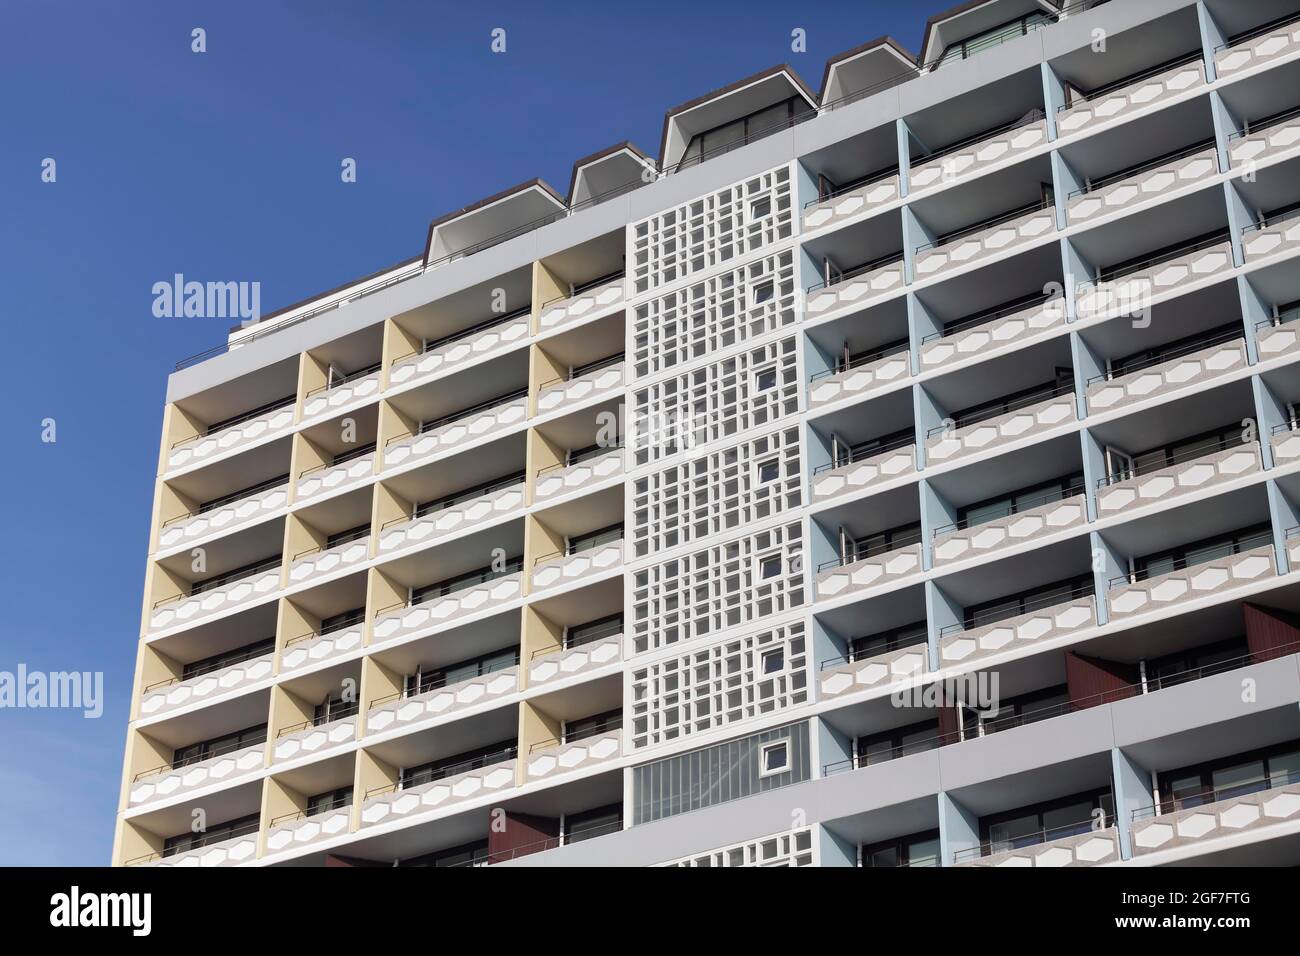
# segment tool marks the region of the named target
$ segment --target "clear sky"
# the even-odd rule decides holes
[[[142,586],[166,378],[177,360],[221,343],[229,320],[153,317],[151,287],[178,272],[202,281],[259,281],[264,313],[420,253],[430,219],[538,175],[566,193],[573,160],[626,139],[657,155],[664,110],[777,63],[788,62],[816,90],[827,57],[887,33],[915,51],[926,19],[956,0],[793,3],[757,0],[470,3],[405,0],[0,0],[0,311],[6,335],[0,488],[5,508],[0,670],[103,672],[104,713],[94,721],[65,710],[0,710],[0,864],[106,864],[109,857],[142,602]],[[357,183],[340,181],[344,157],[357,160]],[[191,52],[193,28],[206,29],[207,53]],[[791,52],[791,31],[806,30],[807,53]],[[506,53],[490,51],[491,31],[506,30]],[[42,182],[42,162],[56,161],[56,182]],[[54,443],[41,441],[45,419],[55,420]]]

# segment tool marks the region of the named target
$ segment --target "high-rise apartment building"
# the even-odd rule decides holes
[[[1300,862],[1300,178],[1300,1],[1146,0],[1060,4],[1043,0],[977,0],[930,19],[918,55],[885,38],[831,58],[818,96],[788,67],[773,68],[668,112],[657,161],[626,142],[576,162],[567,196],[535,180],[433,221],[420,256],[232,331],[226,346],[181,365],[169,381],[114,863],[176,865],[1059,865]]]

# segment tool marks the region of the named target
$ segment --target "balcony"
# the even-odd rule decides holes
[[[921,370],[937,368],[949,363],[976,356],[1010,344],[1023,345],[1041,333],[1066,323],[1065,298],[1057,293],[1034,297],[1030,302],[1021,302],[950,325],[940,333],[933,333],[923,338],[920,353]]]
[[[335,459],[333,463],[306,470],[299,476],[296,487],[296,503],[300,503],[327,492],[337,491],[366,481],[373,475],[376,452],[372,444]]]
[[[259,826],[254,823],[237,829],[233,835],[225,836],[219,840],[179,852],[158,854],[153,854],[127,861],[126,866],[191,867],[234,866],[256,858]]]
[[[522,594],[522,575],[517,561],[509,564],[503,573],[481,572],[468,579],[461,580],[423,601],[401,604],[380,611],[376,616],[373,627],[373,640],[377,642],[408,635],[466,615],[477,613],[519,598]]]
[[[624,274],[603,277],[577,289],[572,296],[551,301],[544,304],[538,318],[538,333],[543,334],[600,314],[604,314],[623,303],[625,296]]]
[[[622,753],[622,726],[616,726],[575,741],[564,742],[554,739],[537,743],[530,752],[525,767],[527,782],[532,782],[617,759]]]
[[[1056,230],[1056,216],[1054,204],[1042,202],[976,224],[917,248],[913,271],[918,282],[947,270],[974,262],[980,259],[1035,240]]]
[[[263,768],[265,759],[265,740],[243,748],[213,755],[202,759],[178,761],[137,775],[131,785],[128,802],[131,808],[219,783],[224,783],[253,773]]]
[[[1104,828],[1094,828],[1089,822],[1043,831],[1014,839],[1015,847],[1003,848],[1003,844],[986,844],[955,852],[954,865],[960,867],[1069,867],[1090,866],[1120,860],[1120,853],[1118,832],[1112,820]]]
[[[819,699],[827,699],[923,675],[929,671],[927,643],[921,642],[882,653],[863,657],[840,657],[823,662],[819,675]]]
[[[197,513],[174,518],[164,523],[159,534],[159,549],[175,547],[220,532],[228,531],[285,507],[288,500],[288,475],[282,475],[270,480],[202,504]]]
[[[1196,53],[1169,64],[1164,64],[1146,72],[1131,76],[1079,96],[1058,109],[1057,128],[1062,137],[1096,125],[1126,116],[1204,85],[1206,81],[1203,56]]]
[[[538,558],[533,567],[531,577],[531,589],[533,593],[550,588],[567,584],[621,567],[624,557],[623,539],[621,535],[617,539],[597,544],[579,551],[571,551],[567,553],[546,555]]]
[[[979,557],[1006,547],[1031,541],[1043,536],[1087,523],[1087,508],[1083,485],[1079,484],[1027,500],[1016,498],[1013,513],[976,524],[964,520],[935,530],[933,552],[935,566],[963,558]]]
[[[1218,276],[1234,267],[1231,242],[1226,234],[1218,234],[1174,249],[1159,253],[1141,262],[1129,264],[1121,269],[1105,271],[1096,283],[1076,286],[1076,310],[1081,320],[1111,314],[1128,314],[1146,308],[1152,297],[1176,291],[1182,286]],[[1296,239],[1300,242],[1300,229]]]
[[[881,585],[905,579],[922,572],[922,549],[918,531],[902,540],[914,539],[914,543],[895,542],[890,544],[891,549],[873,553],[873,549],[868,549],[860,556],[854,554],[819,565],[815,582],[816,600],[824,600],[874,588]]]
[[[1167,466],[1141,473],[1130,469],[1099,479],[1096,500],[1098,517],[1104,517],[1132,508],[1161,502],[1259,471],[1262,466],[1259,442],[1243,443],[1217,438],[1177,454]]]
[[[1300,206],[1278,212],[1246,228],[1243,232],[1242,243],[1244,255],[1247,262],[1267,256],[1292,252],[1300,247]]]
[[[1156,576],[1139,575],[1118,577],[1110,580],[1107,598],[1112,620],[1169,607],[1199,598],[1212,596],[1277,574],[1274,546],[1270,543],[1252,547],[1215,559]]]
[[[581,370],[576,371],[572,378],[564,379],[555,379],[542,384],[539,389],[536,405],[537,415],[546,414],[565,407],[621,392],[625,384],[625,365],[622,353]]]
[[[149,629],[154,631],[180,624],[186,624],[275,593],[280,588],[280,558],[275,557],[252,567],[235,572],[240,576],[228,581],[218,578],[204,583],[189,594],[162,600],[155,604],[149,620]]]
[[[436,507],[426,510],[417,507],[414,519],[401,518],[385,523],[381,528],[378,545],[378,553],[383,554],[429,542],[451,533],[483,524],[514,513],[524,507],[525,483],[520,475],[509,475],[502,479],[435,502]]]
[[[814,375],[810,382],[810,406],[817,407],[852,396],[862,396],[890,384],[911,377],[910,354],[905,343],[863,355],[855,356],[847,362],[838,362],[836,367]]]
[[[381,381],[381,363],[375,363],[353,373],[342,375],[328,384],[307,394],[303,403],[303,420],[342,410],[355,402],[375,397],[379,394]]]
[[[876,299],[899,290],[905,285],[904,263],[901,255],[895,253],[843,272],[833,273],[830,281],[815,285],[808,289],[805,304],[805,312],[809,318],[816,318],[844,307],[860,307]]]
[[[511,666],[447,685],[429,686],[422,684],[421,692],[413,694],[398,694],[376,700],[367,713],[367,729],[370,734],[401,727],[409,727],[441,716],[508,696],[518,689],[518,666]]]
[[[528,685],[532,687],[577,675],[622,660],[624,639],[620,621],[615,632],[584,643],[553,651],[544,650],[535,654],[529,662],[527,672]]]
[[[309,815],[304,812],[289,814],[271,821],[267,837],[267,852],[276,852],[308,845],[319,840],[341,835],[349,831],[351,820],[351,806],[344,806]]]
[[[1008,649],[1039,643],[1092,626],[1096,623],[1095,597],[1088,593],[1063,602],[1059,597],[1046,598],[1039,606],[1011,617],[967,629],[964,625],[953,625],[940,630],[940,662],[943,667],[966,659],[975,659]]]
[[[1297,427],[1298,423],[1293,421],[1288,421],[1274,427],[1270,439],[1272,447],[1274,462],[1278,465],[1290,463],[1300,458],[1300,431]]]
[[[534,501],[539,502],[588,487],[622,475],[624,470],[624,458],[623,449],[620,445],[607,448],[600,448],[592,455],[575,458],[566,464],[550,466],[538,472],[534,489]]]
[[[1180,809],[1156,815],[1154,808],[1134,810],[1131,828],[1134,855],[1139,856],[1157,851],[1250,831],[1285,821],[1300,818],[1300,775],[1292,772],[1250,784],[1210,790],[1192,798],[1174,802]]]
[[[938,465],[968,455],[988,450],[1076,419],[1077,415],[1073,384],[1065,383],[1009,401],[1005,407],[1011,410],[987,417],[977,416],[973,419],[959,419],[955,427],[939,426],[927,430],[926,460]]]
[[[806,203],[803,210],[803,228],[805,232],[825,226],[833,226],[895,201],[900,197],[900,177],[896,169],[880,174],[870,174],[862,180],[846,184],[819,198]]]
[[[322,754],[346,745],[357,738],[359,718],[355,703],[344,709],[342,717],[331,714],[327,720],[314,720],[296,724],[281,731],[274,743],[272,750],[272,763]]]
[[[310,664],[315,664],[352,651],[360,647],[364,636],[364,622],[358,622],[321,633],[308,633],[289,640],[282,652],[280,670],[282,674]]]
[[[168,454],[167,464],[169,471],[188,466],[288,429],[293,425],[297,397],[290,397],[252,411],[240,417],[220,423],[208,430],[206,434],[174,443]]]
[[[424,342],[421,350],[401,356],[394,361],[389,373],[389,388],[403,386],[432,376],[480,358],[492,355],[527,339],[529,335],[530,307],[488,320],[439,339]]]
[[[274,653],[267,653],[240,662],[205,670],[184,679],[172,679],[147,686],[142,693],[140,707],[141,717],[148,717],[209,699],[219,694],[230,692],[268,678],[273,674]]]
[[[1234,132],[1229,136],[1228,153],[1231,166],[1236,168],[1242,165],[1286,154],[1300,144],[1300,109],[1293,109],[1273,117],[1250,124],[1248,130]]]
[[[467,762],[475,765],[462,770],[455,767],[447,768],[444,776],[418,786],[402,789],[395,785],[367,792],[360,814],[362,827],[406,818],[485,795],[501,793],[515,787],[516,753],[513,747],[494,755],[495,761],[481,766],[479,761]]]
[[[1300,310],[1293,309],[1275,319],[1268,319],[1256,324],[1255,333],[1258,353],[1261,363],[1300,350],[1300,325],[1295,324],[1295,320],[1300,317]]]
[[[1217,76],[1221,78],[1278,61],[1300,50],[1300,20],[1293,17],[1281,22],[1275,22],[1238,37],[1234,37],[1229,43],[1216,49],[1214,59]]]
[[[507,430],[524,422],[528,415],[528,389],[522,389],[448,416],[428,422],[422,422],[419,430],[415,435],[390,440],[384,450],[383,464],[386,469],[425,459],[494,433]]]
[[[1013,122],[946,147],[912,165],[909,174],[910,193],[915,194],[946,182],[976,174],[985,169],[1047,142],[1046,118],[1041,110],[1036,109]]]
[[[371,540],[368,530],[359,536],[324,549],[314,548],[295,555],[290,565],[288,576],[289,584],[294,585],[343,569],[356,566],[368,560]]]
[[[1102,215],[1126,211],[1134,204],[1163,196],[1181,187],[1197,184],[1220,172],[1217,148],[1212,143],[1199,145],[1090,182],[1088,187],[1071,193],[1067,201],[1067,220],[1072,225],[1081,224]]]
[[[914,441],[908,439],[901,439],[881,446],[875,446],[865,450],[861,454],[853,453],[815,469],[812,485],[812,493],[815,501],[822,501],[838,495],[860,490],[916,471],[916,453]]]
[[[1087,407],[1094,413],[1111,410],[1159,396],[1193,384],[1200,384],[1246,366],[1248,362],[1244,332],[1234,326],[1227,329],[1216,330],[1173,348],[1160,351],[1154,360],[1126,365],[1117,376],[1114,371],[1088,379],[1086,389]]]

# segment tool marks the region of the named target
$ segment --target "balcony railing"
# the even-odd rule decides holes
[[[595,313],[611,308],[624,300],[625,292],[625,273],[620,271],[576,287],[572,293],[552,299],[544,303],[538,317],[539,332],[548,332]]]
[[[1051,200],[1046,200],[1024,206],[985,220],[917,247],[914,268],[918,281],[946,269],[968,264],[985,256],[1002,253],[1020,244],[1036,240],[1056,229],[1055,205]]]
[[[901,343],[858,356],[847,362],[839,360],[832,368],[810,375],[810,403],[820,405],[852,395],[861,395],[886,385],[909,377],[911,373],[910,355],[907,343]]]
[[[444,446],[450,446],[480,437],[492,431],[521,423],[526,419],[528,390],[524,388],[477,404],[469,408],[421,423],[417,431],[410,436],[394,436],[385,443],[383,463],[386,468],[401,464],[407,460],[436,453]]]
[[[403,516],[389,520],[381,526],[378,550],[383,553],[479,525],[519,510],[524,504],[525,480],[520,474],[513,474],[491,482],[416,508],[412,517]]]
[[[803,209],[803,222],[805,231],[840,222],[891,202],[899,197],[899,169],[892,168],[884,171],[869,174],[805,203]]]
[[[258,564],[206,580],[193,587],[189,594],[172,596],[155,602],[150,619],[150,629],[159,629],[184,621],[192,621],[242,603],[274,593],[279,588],[281,559],[277,555]]]
[[[1058,107],[1057,125],[1062,135],[1071,134],[1093,123],[1118,117],[1131,110],[1149,105],[1163,98],[1179,94],[1205,81],[1205,67],[1203,53],[1196,52],[1120,79],[1085,93],[1075,93],[1068,102]]]
[[[1300,17],[1289,14],[1262,26],[1233,37],[1226,43],[1218,45],[1214,52],[1216,71],[1220,77],[1226,77],[1251,67],[1279,60],[1296,52],[1300,47]]]
[[[987,866],[1015,865],[1048,866],[1083,866],[1119,859],[1118,835],[1113,815],[1106,815],[1018,836],[1009,839],[988,842],[953,852],[954,866],[982,865]]]
[[[440,769],[433,778],[403,787],[400,783],[366,791],[360,813],[362,827],[433,811],[449,805],[493,793],[499,793],[514,786],[517,748],[509,747],[498,752]]]
[[[1234,836],[1271,825],[1296,820],[1300,815],[1300,772],[1289,771],[1241,784],[1211,789],[1179,798],[1163,801],[1159,809],[1154,806],[1138,808],[1132,812],[1132,837],[1135,855],[1139,856],[1160,850],[1230,835]]]
[[[1204,441],[1177,453],[1156,466],[1126,468],[1097,480],[1097,511],[1102,515],[1137,505],[1167,500],[1171,496],[1190,492],[1258,470],[1261,465],[1258,442],[1244,442],[1237,438],[1220,437]]]
[[[1277,211],[1243,228],[1242,244],[1245,257],[1248,261],[1262,256],[1293,251],[1300,246],[1300,205]]]
[[[124,866],[163,865],[183,865],[180,861],[189,858],[198,858],[198,865],[235,865],[256,855],[256,841],[249,838],[255,837],[260,828],[259,823],[251,823],[227,830],[223,830],[211,835],[199,834],[192,837],[182,844],[163,851],[148,854],[125,861]]]
[[[140,711],[142,716],[148,716],[221,693],[225,693],[270,677],[273,671],[274,654],[271,650],[223,660],[201,667],[181,678],[173,678],[152,683],[144,688],[141,695]]]
[[[620,353],[577,371],[569,378],[557,378],[546,381],[539,386],[537,400],[537,410],[539,414],[548,413],[564,406],[588,400],[595,396],[621,390],[624,384],[624,355]]]
[[[986,130],[949,145],[918,159],[913,163],[909,172],[909,187],[916,192],[974,173],[1047,142],[1046,117],[1042,110],[1035,108],[1019,118],[1001,126]]]
[[[1128,210],[1133,204],[1154,197],[1162,197],[1182,185],[1199,182],[1221,171],[1219,154],[1212,139],[1089,182],[1085,187],[1072,191],[1067,198],[1067,217],[1072,225],[1083,222],[1103,213]]]
[[[448,684],[445,677],[423,681],[397,694],[389,695],[376,700],[370,705],[367,718],[367,730],[376,733],[394,726],[406,726],[479,704],[504,698],[518,690],[518,663],[514,662],[493,666],[479,674]]]
[[[201,435],[177,441],[171,446],[168,456],[168,468],[175,469],[215,455],[290,427],[293,423],[297,399],[293,396],[265,405],[239,416],[216,423]]]
[[[531,306],[498,316],[433,340],[424,341],[421,348],[404,354],[395,359],[389,374],[390,386],[405,385],[420,378],[466,362],[493,354],[515,343],[525,341],[528,337]]]
[[[1085,390],[1089,409],[1098,412],[1137,402],[1222,375],[1247,365],[1246,345],[1243,329],[1229,328],[1207,335],[1089,378]]]
[[[1277,574],[1271,532],[1232,543],[1230,553],[1221,557],[1206,558],[1184,567],[1152,575],[1149,569],[1108,580],[1108,598],[1112,619],[1153,610],[1201,597],[1209,597],[1226,590],[1230,590]]]

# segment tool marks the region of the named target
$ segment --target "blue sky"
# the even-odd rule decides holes
[[[0,303],[6,334],[3,483],[5,513],[0,669],[103,671],[106,703],[98,721],[59,710],[0,710],[0,864],[106,864],[109,857],[140,611],[166,377],[177,360],[220,343],[229,321],[153,317],[151,286],[179,272],[202,281],[260,281],[262,310],[267,312],[421,252],[429,219],[537,175],[566,192],[573,160],[627,138],[655,155],[665,109],[776,63],[788,62],[816,89],[826,57],[886,33],[916,49],[926,17],[950,3],[836,2],[801,4],[744,0],[570,3],[456,3],[385,0],[139,0],[5,1],[0,7]],[[340,182],[342,158],[357,159],[357,183]],[[207,53],[190,52],[192,28],[207,30]],[[507,53],[490,53],[491,30],[506,29]],[[807,53],[790,51],[791,30],[806,30]],[[41,182],[42,160],[57,162],[57,182]],[[42,420],[56,420],[56,442],[41,442]]]

